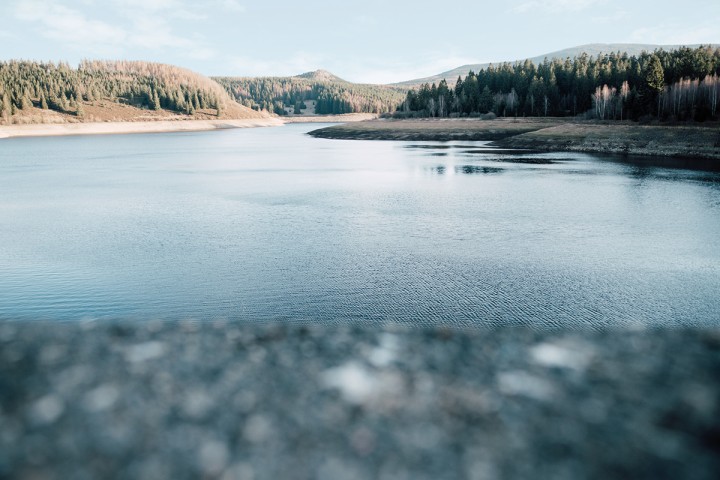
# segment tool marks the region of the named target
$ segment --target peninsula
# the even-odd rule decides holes
[[[716,160],[720,161],[720,123],[712,122],[672,125],[643,125],[632,122],[608,122],[555,118],[500,118],[489,120],[469,118],[465,119],[447,119],[377,120],[331,126],[309,132],[312,137],[332,139],[434,141],[493,141],[493,146],[541,151],[571,151],[591,153],[605,153]]]

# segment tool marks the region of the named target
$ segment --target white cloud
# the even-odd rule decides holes
[[[158,11],[181,8],[181,3],[176,0],[115,0],[114,3],[120,7],[130,10]]]
[[[595,15],[591,16],[591,21],[596,24],[611,24],[631,20],[632,18],[631,14],[627,11],[622,9],[615,12],[597,16]]]
[[[183,20],[194,21],[203,21],[208,19],[209,17],[208,13],[196,12],[184,9],[179,10],[173,11],[170,15],[171,17]]]
[[[127,33],[123,28],[117,27],[101,21],[90,19],[80,12],[66,7],[62,5],[41,0],[25,0],[17,4],[15,11],[16,18],[21,20],[40,23],[43,35],[53,40],[76,46],[85,46],[91,50],[98,51],[106,50],[107,46],[121,45],[127,39]]]
[[[119,22],[112,24],[96,19],[90,18],[83,12],[69,8],[55,1],[47,0],[23,0],[16,5],[15,14],[17,19],[38,24],[42,35],[48,38],[80,51],[85,55],[121,55],[129,48],[136,47],[144,50],[155,51],[166,49],[175,49],[185,53],[189,57],[195,59],[208,59],[215,56],[215,52],[206,46],[201,39],[184,37],[175,34],[162,13],[172,9],[175,17],[179,15],[185,18],[198,18],[193,12],[182,10],[182,4],[177,0],[126,0],[116,3],[116,12],[125,17],[121,27]]]
[[[194,42],[188,39],[174,35],[169,26],[164,20],[145,18],[142,17],[135,20],[132,31],[129,34],[127,40],[130,45],[139,47],[150,50],[156,49],[171,48],[190,48],[195,47]]]
[[[447,56],[442,52],[424,54],[422,62],[405,61],[401,62],[390,60],[381,62],[374,60],[354,57],[342,60],[308,52],[298,52],[292,56],[284,59],[273,60],[256,58],[248,56],[235,56],[222,63],[224,70],[216,73],[220,75],[255,76],[289,76],[319,69],[325,69],[338,76],[352,82],[365,83],[385,84],[404,81],[429,76],[467,64],[482,63],[473,58],[461,56]]]
[[[208,19],[208,14],[202,9],[194,9],[193,5],[188,6],[180,0],[114,0],[114,4],[117,11],[129,18],[137,18],[138,16],[154,14],[183,20],[198,21]]]
[[[605,0],[530,0],[517,5],[511,8],[511,12],[516,13],[527,13],[539,11],[556,13],[569,11],[574,12],[585,10],[597,4],[603,3]]]
[[[220,0],[220,5],[227,10],[241,13],[246,11],[246,7],[240,3],[236,0]]]
[[[441,54],[424,54],[422,62],[398,62],[378,64],[372,64],[360,61],[350,64],[346,68],[338,67],[338,71],[344,72],[348,80],[365,83],[385,84],[399,82],[436,75],[441,72],[450,70],[464,65],[482,63],[475,58],[463,56],[445,56]]]
[[[324,57],[315,54],[304,52],[297,52],[292,56],[285,59],[275,60],[260,59],[244,56],[237,56],[231,57],[225,65],[230,75],[249,76],[282,76],[295,75],[324,68]]]
[[[630,35],[629,41],[639,43],[648,43],[665,45],[715,44],[720,43],[720,34],[715,26],[707,25],[700,25],[690,28],[682,28],[677,25],[672,25],[668,24],[655,27],[645,27],[634,30]]]
[[[217,52],[211,48],[205,47],[197,47],[191,49],[188,53],[188,57],[198,60],[208,60],[217,57]]]

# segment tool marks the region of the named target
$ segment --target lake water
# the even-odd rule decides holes
[[[357,321],[423,324],[599,327],[609,325],[720,325],[720,173],[653,166],[653,162],[565,153],[528,154],[487,150],[482,142],[382,142],[312,139],[304,133],[323,125],[293,125],[285,127],[170,134],[7,139],[0,141],[0,319],[217,319],[330,323]]]

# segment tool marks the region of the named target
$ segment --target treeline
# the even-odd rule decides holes
[[[310,100],[316,101],[316,114],[367,113],[385,113],[394,111],[404,97],[404,93],[396,88],[378,85],[355,84],[342,81],[296,77],[217,77],[213,79],[226,88],[227,92],[239,103],[256,110],[263,110],[280,115],[285,115],[288,108],[293,108],[296,112],[304,102]]]
[[[632,56],[619,52],[592,57],[585,54],[574,58],[547,60],[537,66],[529,60],[516,63],[504,63],[476,72],[470,72],[464,79],[459,78],[453,87],[443,80],[438,84],[424,84],[417,90],[409,90],[404,102],[398,107],[398,116],[444,117],[449,116],[465,116],[491,113],[500,116],[585,116],[603,119],[637,119],[650,115],[669,120],[702,120],[719,117],[718,98],[720,94],[720,48],[700,47],[665,51],[645,52],[638,56]]]
[[[65,63],[43,63],[23,61],[0,62],[0,116],[5,122],[19,110],[35,107],[83,116],[82,103],[106,100],[156,110],[164,109],[192,115],[198,109],[216,109],[218,116],[231,100],[222,87],[207,78],[188,70],[169,65],[141,62],[115,61],[84,61],[76,70]]]

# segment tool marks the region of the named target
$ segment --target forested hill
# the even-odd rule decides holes
[[[608,44],[602,43],[596,43],[567,48],[529,58],[529,60],[539,66],[546,58],[550,61],[556,59],[563,60],[582,56],[584,54],[595,57],[615,52],[621,52],[631,56],[637,56],[645,52],[651,52],[658,50],[670,51],[681,49],[684,45],[666,45],[619,43]],[[408,87],[416,87],[426,83],[438,83],[444,78],[449,84],[453,84],[458,77],[464,78],[471,71],[477,72],[486,69],[492,64],[497,65],[504,63],[516,63],[514,62],[496,62],[492,63],[470,64],[461,66],[432,76],[400,82],[392,85]],[[693,48],[699,47],[702,45],[687,45],[684,47]]]
[[[308,72],[295,76],[298,78],[303,78],[311,80],[323,82],[350,83],[345,80],[325,70],[320,69],[315,71]]]
[[[292,77],[214,77],[213,79],[225,87],[228,92],[241,104],[257,110],[265,110],[281,115],[291,112],[307,111],[305,102],[314,101],[314,114],[377,113],[393,112],[404,99],[407,89],[380,85],[360,84],[350,83],[325,71],[320,70]]]
[[[262,115],[236,103],[220,85],[208,78],[188,70],[170,65],[142,62],[118,61],[85,61],[76,69],[64,63],[43,63],[23,61],[0,62],[0,120],[4,123],[55,123],[73,121],[97,121],[112,120],[125,121],[176,117],[199,118],[254,118]]]
[[[647,115],[672,120],[700,120],[715,119],[720,116],[718,105],[720,98],[720,48],[707,46],[666,51],[645,52],[637,56],[624,53],[615,53],[594,57],[583,55],[572,59],[545,61],[538,65],[531,61],[501,64],[470,73],[463,79],[459,78],[453,87],[444,80],[410,91],[400,108],[403,116],[420,116],[441,117],[492,113],[503,116],[573,116],[581,114],[598,119],[638,119]]]

